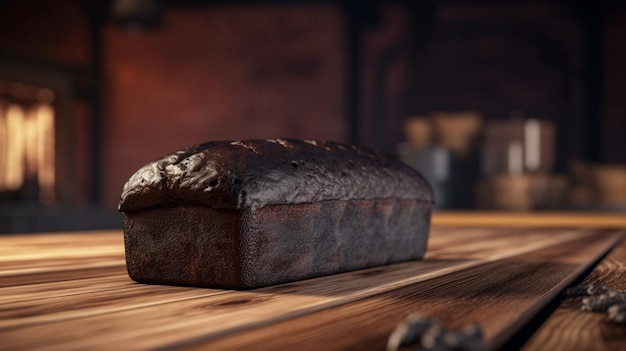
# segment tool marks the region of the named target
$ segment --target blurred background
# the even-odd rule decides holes
[[[209,140],[283,137],[333,140],[376,148],[421,170],[435,188],[438,209],[475,209],[505,211],[626,211],[626,3],[622,1],[472,1],[312,0],[308,1],[0,0],[0,233],[122,227],[116,209],[124,182],[142,165],[172,151]]]

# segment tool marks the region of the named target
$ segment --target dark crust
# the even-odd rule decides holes
[[[119,207],[120,212],[134,211],[152,207],[200,204],[214,209],[255,210],[268,205],[313,203],[325,201],[366,199],[413,199],[432,203],[433,197],[431,188],[417,171],[400,162],[373,150],[332,142],[285,139],[266,140],[219,141],[200,144],[164,157],[141,168],[125,184]]]
[[[191,206],[149,209],[124,213],[124,233],[128,273],[133,280],[143,283],[234,289],[248,289],[370,267],[423,258],[426,249],[430,223],[431,205],[417,200],[359,200],[355,201],[334,201],[294,205],[269,205],[261,209],[240,211],[211,209],[204,206]]]

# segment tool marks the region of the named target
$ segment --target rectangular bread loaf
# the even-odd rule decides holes
[[[144,283],[237,289],[246,289],[422,258],[427,244],[433,197],[430,187],[417,171],[376,151],[332,142],[276,139],[208,142],[164,157],[145,166],[136,172],[124,186],[119,208],[123,212],[125,247],[128,273],[133,280]]]

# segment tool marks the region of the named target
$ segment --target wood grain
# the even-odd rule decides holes
[[[568,298],[542,326],[526,344],[524,350],[535,350],[539,348],[554,350],[626,350],[626,325],[613,323],[609,321],[604,313],[588,313],[580,310],[581,298]],[[602,284],[618,290],[626,290],[626,241],[620,245],[604,260],[598,265],[582,284]]]
[[[446,227],[457,227],[461,226],[472,227],[532,228],[588,228],[595,229],[604,228],[611,229],[626,228],[626,216],[620,213],[558,212],[491,212],[469,211],[440,211],[433,214],[432,221],[432,225],[439,228]]]
[[[0,277],[3,282],[0,286],[6,286],[5,281],[9,281],[12,277],[45,273],[56,273],[66,271],[72,271],[80,269],[94,269],[121,266],[125,265],[123,237],[120,231],[97,231],[86,235],[82,233],[66,233],[19,235],[0,236]]]
[[[0,304],[11,302],[26,301],[35,300],[53,297],[69,296],[87,293],[95,291],[101,291],[124,288],[134,284],[129,279],[127,275],[123,274],[108,275],[97,277],[93,277],[78,279],[72,279],[61,281],[57,281],[24,285],[17,285],[1,288]]]
[[[356,317],[367,310],[359,301],[371,300],[375,311],[397,301],[412,302],[415,291],[406,287],[428,285],[431,292],[451,293],[464,287],[454,282],[471,279],[474,275],[492,277],[493,272],[528,261],[514,271],[521,275],[551,266],[552,257],[539,254],[545,250],[551,255],[560,247],[563,253],[555,267],[565,266],[574,269],[589,258],[616,239],[616,234],[587,230],[487,230],[478,228],[433,230],[426,260],[375,268],[243,292],[189,288],[147,286],[133,283],[118,271],[91,278],[76,268],[77,275],[45,280],[46,276],[72,273],[69,267],[81,267],[82,258],[61,247],[81,247],[83,258],[107,257],[109,251],[99,249],[99,239],[108,244],[122,237],[120,232],[102,233],[88,238],[89,245],[83,244],[87,236],[77,236],[78,244],[69,239],[58,248],[52,260],[68,258],[61,253],[68,252],[74,262],[45,271],[45,258],[36,259],[42,270],[37,273],[23,273],[18,266],[2,280],[17,283],[13,286],[0,289],[0,338],[5,349],[106,349],[151,348],[183,344],[213,338],[280,325],[283,321],[306,320],[305,325],[313,322],[319,313],[361,306]],[[431,311],[446,310],[451,305],[435,295],[423,295]],[[41,250],[40,246],[24,246],[14,257],[33,257],[31,250]],[[388,317],[381,328],[386,332],[397,319],[405,316],[404,312]],[[555,269],[554,282],[563,282],[565,270]],[[586,251],[572,263],[566,260],[571,256],[580,256],[575,249],[582,246]],[[502,283],[494,279],[491,296],[497,295]],[[0,239],[0,246],[24,245],[14,238],[7,244]],[[39,276],[39,282],[28,282],[28,277]],[[540,300],[524,300],[530,305]],[[505,269],[502,277],[512,273]],[[95,249],[89,256],[90,245]],[[508,316],[514,319],[517,311]],[[368,318],[370,324],[376,320]]]
[[[23,285],[31,286],[29,285],[55,282],[59,282],[73,280],[78,280],[97,277],[102,277],[120,275],[127,277],[126,269],[125,265],[114,265],[116,266],[95,267],[89,268],[75,267],[72,269],[62,269],[58,271],[52,270],[44,270],[37,272],[17,274],[0,278],[0,288],[13,287]]]
[[[441,320],[446,327],[457,328],[473,323],[481,324],[485,331],[485,336],[488,341],[512,323],[527,310],[553,297],[559,292],[559,288],[567,284],[582,265],[606,251],[620,238],[621,234],[613,233],[600,239],[588,237],[498,261],[490,262],[454,273],[384,292],[347,304],[308,315],[217,338],[206,337],[206,342],[199,341],[194,345],[187,345],[189,349],[304,349],[318,349],[321,344],[327,350],[366,349],[384,349],[387,338],[394,326],[410,313],[418,312]]]

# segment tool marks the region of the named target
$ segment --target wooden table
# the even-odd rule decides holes
[[[447,328],[458,328],[476,322],[484,328],[485,339],[491,349],[517,349],[524,343],[527,350],[626,349],[626,327],[607,322],[603,315],[580,312],[574,300],[565,300],[559,309],[563,289],[584,279],[626,290],[626,244],[622,244],[626,219],[615,216],[595,222],[593,226],[576,223],[581,217],[556,215],[546,218],[498,215],[444,214],[435,215],[426,258],[421,261],[409,262],[247,291],[236,291],[144,285],[131,281],[125,273],[122,231],[112,231],[0,236],[0,350],[166,349],[211,350],[271,349],[276,350],[384,350],[390,331],[410,313],[416,312],[439,319]],[[475,224],[476,216],[484,218]]]

